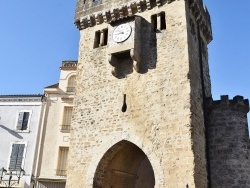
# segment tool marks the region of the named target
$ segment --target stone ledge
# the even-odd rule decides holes
[[[62,70],[76,70],[77,68],[78,61],[62,61],[62,66],[59,68]]]

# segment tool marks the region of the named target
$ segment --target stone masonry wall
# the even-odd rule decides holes
[[[166,15],[166,30],[156,33],[156,66],[143,74],[139,74],[134,70],[124,78],[118,79],[111,74],[112,67],[108,62],[107,50],[109,45],[93,49],[95,31],[106,27],[111,31],[113,26],[105,24],[81,30],[81,34],[77,76],[77,87],[74,103],[75,107],[73,115],[69,159],[67,188],[81,187],[92,188],[94,174],[100,160],[108,149],[121,140],[127,140],[133,143],[143,150],[151,163],[155,174],[155,188],[162,188],[185,187],[188,183],[189,187],[207,187],[205,154],[204,153],[204,130],[200,90],[200,86],[190,82],[200,78],[198,76],[190,77],[196,68],[189,59],[187,22],[186,15],[186,1],[175,1],[175,2],[138,14],[150,23],[151,15],[164,11]],[[125,114],[121,111],[124,93],[127,97],[127,110]]]
[[[207,103],[209,109],[208,118],[208,135],[209,153],[211,176],[211,188],[221,188],[232,187],[243,188],[250,187],[250,166],[249,151],[248,147],[249,143],[249,134],[247,120],[247,113],[249,110],[249,105],[248,100],[244,100],[243,97],[237,96],[232,100],[228,100],[228,96],[222,96],[221,101],[213,101],[210,98]]]
[[[203,102],[202,81],[201,77],[203,77],[204,87],[204,97],[211,97],[211,87],[209,71],[208,63],[207,48],[207,42],[201,31],[200,34],[200,39],[199,37],[197,24],[199,24],[196,20],[194,11],[190,10],[187,3],[187,13],[186,11],[187,25],[188,42],[189,62],[190,66],[189,75],[191,88],[190,97],[191,95],[190,108],[191,106],[192,133],[191,131],[192,137],[193,149],[195,156],[195,178],[197,187],[201,187],[204,185],[200,184],[207,181],[207,174],[206,151],[205,128],[204,114],[203,109]],[[199,42],[204,43],[204,50],[200,47]],[[200,65],[202,59],[202,65],[203,71],[201,71],[201,67]],[[200,51],[201,49],[202,55],[200,60]],[[203,75],[200,74],[203,73]]]

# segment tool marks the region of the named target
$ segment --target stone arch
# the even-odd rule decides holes
[[[138,147],[134,144],[126,140],[122,140],[113,146],[106,152],[97,166],[93,182],[93,188],[106,188],[121,187],[128,188],[126,187],[135,188],[154,188],[155,183],[154,172],[150,163],[150,162],[144,152]]]
[[[75,90],[76,80],[76,76],[74,73],[73,75],[69,76],[67,83],[67,92],[74,92]]]
[[[76,75],[74,74],[72,75],[70,75],[68,79],[67,86],[70,87],[75,87],[76,77]]]
[[[105,138],[106,142],[101,144],[96,151],[96,153],[94,154],[90,164],[86,178],[87,182],[87,184],[92,186],[93,185],[93,181],[96,173],[97,167],[102,159],[109,149],[113,147],[113,146],[118,147],[122,147],[122,145],[126,142],[122,142],[122,141],[126,141],[130,142],[143,151],[147,157],[150,162],[151,165],[154,173],[155,183],[155,188],[160,187],[158,186],[164,185],[164,172],[162,167],[161,166],[160,160],[152,150],[153,146],[152,144],[143,144],[139,137],[136,136],[129,133],[124,132],[122,133],[110,134],[106,140]]]

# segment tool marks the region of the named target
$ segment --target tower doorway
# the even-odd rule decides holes
[[[155,183],[155,179],[153,169],[149,160],[144,152],[138,147],[134,144],[128,141],[123,140],[119,142],[110,148],[104,155],[100,161],[97,167],[94,178],[93,187],[96,188],[154,188]]]

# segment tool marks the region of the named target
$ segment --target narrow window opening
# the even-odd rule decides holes
[[[96,31],[95,34],[94,47],[94,48],[98,48],[100,43],[100,38],[101,32],[100,31]]]
[[[151,16],[151,28],[152,32],[157,32],[157,30],[165,30],[166,28],[166,23],[165,12],[160,12],[162,13],[156,14]]]
[[[152,15],[151,18],[151,26],[152,32],[156,32],[157,30],[157,15]]]
[[[124,94],[123,102],[122,111],[122,112],[126,112],[127,108],[126,99],[126,94]]]
[[[160,30],[165,30],[166,29],[166,25],[165,12],[161,12],[163,13],[160,13],[160,23],[161,21],[160,26]]]
[[[99,30],[95,32],[94,47],[95,48],[101,47],[102,46],[106,46],[108,42],[108,30],[107,28],[100,31],[101,30]]]
[[[22,126],[21,130],[27,130],[28,126],[29,114],[29,112],[24,112],[24,114]]]
[[[103,30],[104,40],[103,44],[104,46],[107,45],[108,41],[108,29],[105,29]]]

